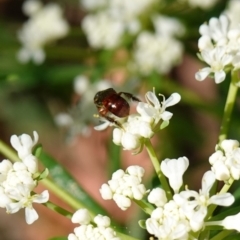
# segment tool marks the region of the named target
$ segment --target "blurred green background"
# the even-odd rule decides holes
[[[210,9],[193,8],[183,1],[156,1],[155,5],[146,12],[142,13],[140,19],[144,30],[153,31],[153,27],[149,20],[152,14],[160,13],[178,18],[184,25],[186,30],[185,34],[177,39],[183,44],[184,50],[180,63],[172,68],[167,74],[161,74],[154,70],[146,76],[137,70],[129,71],[129,62],[133,54],[137,35],[124,35],[120,45],[112,49],[94,48],[90,46],[85,34],[80,27],[83,19],[89,12],[81,6],[80,2],[75,0],[68,0],[55,1],[63,9],[63,16],[69,25],[69,32],[65,37],[51,42],[43,46],[47,57],[42,64],[37,65],[31,61],[25,64],[20,63],[16,57],[21,45],[17,37],[17,33],[28,19],[22,12],[23,1],[17,0],[0,0],[0,138],[8,144],[11,135],[25,133],[32,134],[33,129],[37,131],[44,149],[69,171],[80,184],[100,205],[104,206],[111,217],[124,225],[128,225],[130,233],[137,237],[140,231],[135,219],[140,215],[136,206],[123,213],[116,207],[114,203],[104,202],[101,198],[98,190],[102,184],[108,180],[114,170],[134,164],[138,164],[146,168],[146,181],[149,186],[155,185],[153,170],[145,151],[133,157],[130,152],[123,151],[111,142],[111,128],[103,132],[95,132],[92,127],[99,123],[92,115],[97,112],[93,102],[89,101],[85,107],[86,96],[82,96],[74,92],[74,78],[79,75],[87,76],[89,80],[89,94],[93,94],[90,90],[95,88],[95,84],[105,79],[118,91],[128,91],[143,99],[145,92],[155,88],[156,93],[160,93],[168,96],[174,92],[179,92],[182,97],[181,103],[169,109],[174,115],[168,127],[160,132],[152,141],[160,159],[184,156],[189,157],[191,164],[185,177],[191,188],[199,189],[202,173],[209,168],[208,158],[214,151],[218,138],[219,128],[229,83],[229,77],[221,84],[216,86],[212,79],[201,82],[197,82],[194,77],[195,72],[203,67],[196,55],[198,51],[197,43],[199,36],[198,30],[200,25],[213,16],[219,16],[226,7],[229,1],[220,0]],[[22,212],[13,216],[5,214],[5,209],[0,211],[0,240],[8,240],[33,239],[37,240],[48,239],[55,236],[66,236],[74,229],[70,222],[40,205],[40,219],[31,226],[27,226]],[[239,124],[239,97],[234,112],[229,137],[235,139],[239,139],[240,131]],[[56,115],[61,112],[68,112],[75,122],[67,128],[60,128],[54,120]],[[52,200],[60,205],[72,210],[53,195]],[[88,135],[81,134],[82,126],[88,126],[90,130]],[[50,1],[42,1],[44,5]]]

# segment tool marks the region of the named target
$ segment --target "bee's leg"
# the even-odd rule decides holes
[[[121,95],[119,96],[124,95],[129,99],[130,99],[134,101],[140,102],[142,100],[140,100],[132,94],[131,93],[123,92],[119,92],[118,95]]]

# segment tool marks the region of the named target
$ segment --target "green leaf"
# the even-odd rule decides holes
[[[237,233],[235,232],[233,233],[228,236],[223,239],[225,240],[239,240],[240,238],[240,233]]]
[[[41,152],[41,153],[39,157],[38,156],[39,159],[45,167],[49,169],[51,179],[59,186],[67,192],[76,199],[80,201],[85,207],[89,209],[95,214],[101,214],[106,215],[106,213],[102,207],[89,195],[86,192],[77,182],[71,175],[69,172],[68,172],[59,164],[57,162],[54,158],[50,156],[46,153],[42,151]]]
[[[239,206],[232,208],[232,207],[226,210],[225,210],[218,214],[214,216],[210,219],[208,220],[210,221],[214,221],[221,220],[228,216],[234,215],[240,212],[240,206]]]
[[[196,54],[198,58],[202,61],[203,61],[203,59],[200,53],[198,53]]]
[[[42,180],[43,179],[47,178],[48,174],[49,176],[49,172],[48,168],[45,168],[40,174],[38,177],[38,181]]]

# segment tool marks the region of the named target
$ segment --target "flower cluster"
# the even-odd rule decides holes
[[[128,117],[125,122],[121,123],[121,127],[115,128],[113,132],[113,142],[117,145],[121,145],[126,150],[133,150],[138,154],[142,149],[145,139],[150,139],[158,129],[157,128],[161,119],[167,125],[173,114],[167,111],[166,112],[166,108],[172,106],[176,104],[180,101],[181,97],[178,93],[173,93],[167,100],[162,94],[163,101],[160,103],[154,91],[152,92],[148,91],[145,96],[147,102],[139,102],[136,108],[138,114],[133,114]],[[99,126],[95,127],[96,130],[102,130],[111,124],[111,123],[106,120],[104,121],[106,122]]]
[[[82,27],[87,37],[89,44],[94,48],[100,48],[111,49],[117,47],[121,43],[124,33],[135,34],[140,30],[141,24],[138,18],[146,9],[151,8],[156,0],[135,0],[131,1],[125,0],[101,1],[89,1],[93,4],[89,4],[89,2],[84,0],[85,1],[81,1],[82,5],[88,10],[98,10],[96,13],[88,14],[85,17],[82,22]],[[98,6],[101,5],[101,8]]]
[[[174,66],[179,63],[182,58],[183,52],[183,44],[174,36],[181,36],[184,34],[185,30],[184,26],[177,19],[158,14],[153,17],[152,20],[155,30],[155,32],[153,33],[149,31],[142,31],[138,36],[136,40],[136,46],[133,53],[134,63],[133,61],[132,67],[138,69],[144,75],[149,75],[153,71],[163,74],[168,73],[172,68]]]
[[[75,106],[70,109],[68,113],[64,112],[58,113],[55,117],[55,123],[59,126],[67,129],[68,133],[68,137],[70,140],[79,133],[83,136],[87,136],[91,135],[91,128],[89,125],[90,122],[93,122],[93,116],[95,111],[95,107],[92,103],[92,101],[96,92],[101,91],[112,86],[111,82],[107,80],[101,80],[95,83],[91,83],[87,77],[83,75],[77,75],[74,79],[73,87],[74,91],[78,98],[78,102]]]
[[[34,194],[33,191],[36,186],[38,182],[36,178],[38,172],[37,161],[36,157],[32,153],[32,147],[36,144],[38,140],[38,136],[37,132],[34,132],[34,139],[31,139],[30,135],[24,134],[18,137],[14,134],[11,138],[11,143],[13,147],[17,150],[19,158],[21,159],[21,162],[16,162],[13,164],[8,160],[3,160],[0,164],[0,208],[6,208],[7,213],[12,214],[18,212],[20,209],[25,208],[25,214],[26,222],[29,224],[33,223],[34,221],[38,219],[38,215],[32,205],[34,203],[43,203],[47,202],[49,198],[49,194],[47,190],[44,191],[40,194]]]
[[[216,181],[215,174],[211,171],[207,171],[202,178],[202,187],[199,192],[187,189],[179,191],[183,184],[183,175],[189,165],[189,161],[185,156],[177,159],[167,159],[163,160],[160,167],[162,172],[169,180],[169,184],[175,193],[173,196],[169,197],[164,189],[158,187],[152,190],[151,191],[148,196],[148,202],[156,206],[156,207],[151,213],[150,217],[146,220],[145,225],[148,232],[159,239],[179,239],[186,240],[190,238],[193,231],[196,233],[200,231],[207,225],[219,225],[229,229],[239,229],[238,225],[231,223],[240,217],[239,215],[230,216],[218,222],[204,221],[208,213],[208,208],[211,204],[222,206],[229,206],[233,204],[234,198],[232,194],[228,193],[219,193],[215,195],[210,195],[210,191]],[[111,180],[107,184],[103,184],[100,190],[102,196],[104,200],[113,199],[122,210],[126,210],[131,204],[131,199],[141,200],[147,193],[144,186],[141,181],[144,171],[141,167],[135,166],[131,166],[126,170],[126,174],[123,170],[119,170],[114,173]]]
[[[173,199],[168,201],[164,190],[160,188],[153,189],[150,193],[148,197],[148,201],[158,207],[151,212],[151,217],[146,220],[146,227],[148,232],[152,234],[159,239],[188,239],[190,231],[196,232],[200,230],[204,227],[204,220],[207,214],[209,205],[214,204],[222,206],[230,206],[234,201],[234,197],[229,193],[220,194],[214,195],[210,197],[210,191],[215,181],[215,178],[213,172],[209,171],[204,174],[202,181],[202,189],[198,192],[191,190],[187,189],[173,195]],[[179,164],[177,160],[172,160],[174,164]],[[170,178],[174,178],[173,174]]]
[[[18,58],[20,62],[25,63],[32,59],[35,64],[41,64],[45,59],[45,53],[43,47],[48,43],[61,38],[65,36],[68,32],[69,27],[67,22],[63,19],[62,12],[61,8],[55,3],[50,3],[43,7],[41,2],[37,0],[26,0],[23,5],[23,12],[29,17],[28,21],[24,24],[22,28],[18,33],[18,37],[23,46],[18,53]]]
[[[215,178],[221,181],[227,181],[231,178],[235,180],[239,180],[240,178],[240,151],[239,142],[236,140],[223,140],[219,146],[218,145],[219,150],[218,150],[210,156],[209,161],[212,166],[212,170],[215,174]]]
[[[153,71],[154,71],[164,74],[168,73],[172,67],[179,63],[183,54],[183,44],[176,38],[181,36],[185,33],[185,29],[183,25],[178,19],[160,14],[155,9],[156,0],[134,0],[130,1],[126,0],[100,1],[86,1],[82,0],[81,2],[84,8],[92,13],[87,14],[82,21],[82,28],[85,33],[90,46],[97,49],[113,49],[123,44],[126,37],[130,39],[134,44],[132,58],[129,59],[127,66],[132,72],[140,71],[141,74],[148,75]],[[142,19],[149,21],[150,25],[153,25],[154,31],[152,32],[145,28],[146,23]]]
[[[131,206],[131,200],[133,199],[137,200],[141,200],[144,196],[146,192],[146,188],[145,187],[141,182],[142,182],[142,178],[145,172],[143,168],[138,166],[131,166],[127,168],[125,172],[124,171],[120,169],[113,173],[112,178],[112,179],[108,181],[108,184],[103,184],[100,190],[101,195],[103,199],[108,200],[113,199],[120,209],[125,210]]]
[[[69,240],[88,240],[92,239],[107,240],[120,240],[120,239],[116,234],[112,228],[110,226],[110,218],[106,216],[98,215],[94,218],[93,223],[92,225],[91,222],[91,218],[90,214],[87,209],[80,209],[72,215],[72,222],[81,224],[81,226],[77,227],[74,229],[74,233],[69,234],[68,239]]]
[[[152,190],[149,196],[149,202],[151,202],[152,195],[160,196],[157,203],[158,207],[152,211],[151,217],[146,220],[146,228],[149,233],[153,235],[159,239],[188,239],[188,233],[191,229],[189,223],[179,207],[174,200],[170,200],[168,203],[166,197],[164,190],[159,188]],[[153,200],[156,201],[156,199]]]
[[[236,70],[240,68],[240,45],[239,41],[240,37],[240,29],[239,25],[232,24],[227,15],[222,15],[218,18],[214,17],[210,19],[208,24],[206,23],[200,26],[199,33],[200,31],[201,36],[198,42],[198,46],[200,50],[199,57],[210,66],[199,70],[195,75],[195,78],[200,81],[204,80],[208,76],[214,75],[215,82],[220,83],[225,80],[226,76],[226,72],[231,69]],[[230,10],[225,12],[230,16],[232,16]]]

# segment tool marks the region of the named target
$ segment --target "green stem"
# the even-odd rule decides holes
[[[117,236],[121,239],[126,240],[139,240],[139,239],[126,235],[122,233],[116,231]]]
[[[140,207],[143,211],[149,215],[151,215],[152,211],[154,210],[153,206],[142,200],[138,200],[134,199],[133,200],[139,207],[140,205]]]
[[[167,180],[162,172],[160,168],[160,164],[159,160],[158,160],[155,152],[152,145],[150,140],[148,139],[145,141],[145,145],[150,158],[152,162],[154,168],[161,183],[163,189],[165,190],[168,201],[172,199],[172,193]]]
[[[224,110],[224,113],[220,130],[219,138],[218,143],[219,144],[224,140],[227,138],[231,117],[234,104],[235,103],[237,94],[238,88],[237,84],[239,81],[238,71],[232,71],[231,76],[231,82],[229,88],[227,97]],[[220,192],[221,193],[226,193],[229,189],[234,181],[232,178],[223,186],[223,187]],[[216,208],[216,205],[211,205],[208,210],[208,214],[206,219],[208,219],[212,214]]]
[[[19,158],[15,151],[2,141],[0,139],[0,153],[1,153],[5,156],[12,161],[16,162],[21,160]]]
[[[228,192],[229,188],[230,188],[234,181],[234,179],[232,178],[230,178],[227,183],[226,182],[222,188],[219,193],[221,194],[224,193]]]
[[[44,184],[45,187],[52,192],[61,199],[64,199],[64,203],[65,202],[74,209],[76,210],[82,208],[86,208],[86,206],[77,200],[71,195],[56,184],[49,179],[46,178],[46,179],[41,180],[41,183]],[[91,217],[95,217],[94,213],[92,212],[88,209],[89,213],[90,213]]]
[[[219,194],[220,194],[228,192],[229,188],[230,188],[234,181],[234,179],[232,178],[230,178],[227,183],[226,182],[220,191]],[[210,205],[208,211],[208,213],[206,219],[207,219],[211,216],[212,216],[213,213],[217,206],[218,205]]]
[[[58,206],[55,204],[49,201],[47,203],[43,203],[43,205],[52,210],[70,219],[71,219],[72,215],[73,214],[68,211],[64,209],[59,206]]]
[[[236,83],[239,82],[238,73],[238,71],[232,71],[231,78],[231,82],[229,88],[228,94],[225,105],[224,112],[224,113],[220,130],[219,139],[218,144],[220,144],[223,140],[227,138],[231,117],[232,112],[233,108],[235,102],[238,89],[238,87]]]

